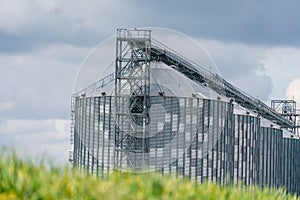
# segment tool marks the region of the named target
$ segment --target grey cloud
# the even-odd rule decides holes
[[[23,156],[31,158],[38,158],[35,156],[46,156],[55,162],[55,164],[62,165],[67,164],[67,152],[70,147],[69,144],[69,124],[67,120],[59,120],[55,119],[47,120],[29,120],[11,119],[9,120],[5,120],[0,123],[0,145],[11,145]]]
[[[202,43],[207,50],[210,54],[212,58],[218,66],[222,76],[228,79],[233,79],[240,76],[262,68],[260,61],[264,58],[265,54],[265,49],[262,47],[250,45],[246,45],[238,43],[220,42],[222,41],[211,40],[199,39],[200,43]]]
[[[13,118],[49,118],[69,118],[70,96],[71,96],[73,79],[75,75],[74,70],[68,66],[63,69],[60,69],[55,72],[51,70],[44,72],[47,70],[36,70],[34,75],[25,72],[21,78],[15,76],[16,80],[1,80],[5,85],[0,87],[3,95],[0,97],[0,101],[12,102],[14,106],[10,109],[4,110],[1,115],[0,119],[4,117]]]
[[[233,84],[247,93],[256,98],[263,100],[268,100],[273,89],[273,85],[272,81],[270,77],[266,75],[259,75],[253,72],[239,76],[237,79],[230,80]]]
[[[149,15],[147,22],[161,26],[166,26],[188,34],[194,37],[204,37],[210,39],[214,39],[228,41],[233,41],[251,44],[282,45],[300,45],[300,40],[298,36],[300,28],[298,21],[300,20],[300,13],[298,12],[299,2],[295,0],[283,2],[279,0],[273,1],[242,1],[232,0],[230,1],[194,1],[190,2],[180,1],[166,1],[153,3],[153,1],[149,2],[141,1],[135,1],[140,9],[140,23]],[[143,12],[145,7],[150,12]]]
[[[1,66],[0,83],[0,88],[1,92],[0,101],[1,114],[0,119],[9,118],[31,118],[36,119],[59,118],[69,118],[70,112],[70,97],[72,92],[74,79],[80,63],[84,58],[89,50],[88,48],[81,48],[64,45],[52,45],[27,54],[18,54],[0,55]]]
[[[3,5],[0,23],[0,36],[1,44],[0,50],[5,51],[11,51],[20,49],[33,48],[48,43],[65,43],[74,44],[82,46],[93,46],[115,32],[117,27],[143,27],[156,26],[170,28],[180,31],[194,37],[198,37],[228,41],[233,41],[250,44],[281,45],[300,46],[300,40],[298,36],[300,29],[300,13],[298,12],[299,2],[295,0],[291,0],[283,2],[279,0],[271,1],[240,1],[236,0],[226,1],[193,1],[189,2],[181,1],[122,1],[118,0],[110,1],[93,1],[89,3],[80,3],[80,1],[69,1],[50,3],[44,2],[34,3],[30,0],[28,4],[11,1],[19,8],[12,11],[17,13],[10,13],[9,5]],[[14,19],[10,16],[15,15]]]
[[[273,90],[273,83],[271,77],[267,73],[266,69],[264,65],[262,65],[261,61],[266,58],[266,49],[262,47],[246,45],[238,43],[226,43],[217,41],[209,40],[199,40],[206,48],[219,68],[221,76],[233,84],[237,87],[254,97],[257,97],[261,99],[268,99]]]
[[[13,0],[11,1],[0,2],[0,35],[3,43],[0,48],[1,51],[10,50],[29,49],[49,43],[66,43],[83,46],[94,46],[101,41],[113,33],[117,27],[126,24],[135,18],[132,14],[134,12],[127,12],[126,17],[120,17],[120,13],[130,9],[130,3],[116,0],[108,1],[90,1],[88,4],[81,1],[74,1],[68,0],[63,2],[59,1],[43,2],[28,0],[22,2]]]

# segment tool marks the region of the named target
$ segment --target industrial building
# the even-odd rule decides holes
[[[73,148],[70,160],[74,166],[88,173],[94,174],[100,178],[107,177],[110,171],[114,170],[129,171],[135,173],[159,172],[165,174],[174,174],[201,182],[206,181],[215,181],[221,184],[241,182],[246,185],[254,184],[264,187],[284,187],[290,192],[300,194],[300,144],[298,132],[296,102],[291,100],[273,100],[271,108],[261,101],[252,97],[226,81],[217,73],[181,55],[180,51],[171,49],[154,37],[152,30],[128,29],[117,29],[114,62],[106,68],[97,81],[75,92],[72,97],[72,108],[71,133]]]

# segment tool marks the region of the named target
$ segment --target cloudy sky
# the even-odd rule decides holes
[[[41,155],[45,153],[56,162],[61,164],[66,162],[69,139],[70,98],[74,81],[81,63],[91,50],[99,43],[116,32],[118,27],[160,27],[172,29],[188,35],[201,43],[207,50],[219,68],[222,76],[230,82],[254,96],[268,102],[272,99],[294,98],[300,102],[300,36],[300,21],[299,2],[295,0],[270,0],[188,1],[167,0],[163,1],[123,0],[91,0],[87,1],[73,0],[53,0],[49,1],[27,0],[0,0],[0,145],[11,146],[28,155]]]

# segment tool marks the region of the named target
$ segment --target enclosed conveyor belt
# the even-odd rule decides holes
[[[230,98],[234,98],[235,101],[241,105],[251,110],[255,111],[263,117],[273,121],[279,125],[285,128],[291,128],[291,129],[295,127],[294,123],[285,118],[265,104],[256,98],[252,97],[228,82],[217,74],[211,72],[202,67],[170,49],[158,41],[153,38],[153,44],[150,49],[150,54],[151,60],[161,61],[175,69],[194,81],[195,81],[201,84],[206,83],[212,89],[216,91],[221,94],[223,94]],[[81,94],[85,94],[92,91],[95,91],[111,82],[115,80],[115,73],[112,73],[103,78],[80,91],[75,94],[76,97]],[[127,71],[121,72],[126,73]]]
[[[247,108],[255,111],[262,116],[277,123],[279,125],[286,128],[294,128],[293,122],[285,118],[265,104],[259,100],[252,97],[231,84],[218,75],[210,72],[204,68],[192,62],[180,55],[164,48],[157,46],[151,46],[151,59],[154,60],[161,61],[175,69],[191,79],[199,83],[207,83],[208,86],[213,89],[220,93],[225,93],[226,96],[230,98],[234,98],[235,101],[241,105]]]

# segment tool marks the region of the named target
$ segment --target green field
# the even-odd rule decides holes
[[[122,199],[128,200],[135,199],[192,199],[216,199],[220,200],[225,199],[252,199],[297,199],[296,197],[286,193],[284,190],[263,190],[256,187],[230,186],[219,186],[213,183],[195,184],[188,180],[157,174],[128,174],[115,172],[111,174],[109,179],[105,180],[96,179],[95,176],[86,175],[75,170],[71,171],[67,167],[63,168],[55,167],[47,161],[43,160],[33,162],[29,160],[20,159],[15,153],[10,151],[0,150],[0,200],[5,199],[94,199],[103,199],[107,200]]]

